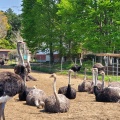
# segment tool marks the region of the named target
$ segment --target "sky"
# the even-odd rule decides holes
[[[0,10],[5,11],[10,8],[17,14],[21,14],[21,10],[22,6],[21,8],[22,1],[21,3],[22,0],[0,0]]]

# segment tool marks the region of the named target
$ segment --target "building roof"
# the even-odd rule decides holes
[[[120,57],[120,54],[110,53],[99,53],[95,55],[98,56],[105,56],[116,57]]]
[[[7,52],[16,51],[14,49],[0,49],[0,52]]]

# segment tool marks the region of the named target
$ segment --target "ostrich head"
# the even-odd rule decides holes
[[[50,78],[56,78],[58,76],[54,73],[52,74],[51,74]]]
[[[97,75],[98,73],[98,68],[93,68],[95,74]]]
[[[39,106],[37,106],[37,108],[41,108],[39,107],[44,108],[45,107],[45,103],[43,101],[39,101]]]
[[[71,69],[69,69],[68,72],[70,73],[75,72]]]
[[[41,108],[39,107],[44,108],[45,104],[43,101],[37,99],[33,99],[34,102],[35,100],[35,104],[37,108]]]
[[[101,75],[105,75],[105,72],[101,70],[100,73]]]

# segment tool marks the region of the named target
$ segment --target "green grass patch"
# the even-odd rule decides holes
[[[41,71],[39,72],[51,73],[49,74],[54,73],[56,73],[62,75],[68,75],[68,71],[74,64],[70,62],[64,62],[62,65],[62,70],[61,68],[61,64],[59,63],[55,63],[51,65],[48,63],[37,63],[33,62],[35,63],[31,63],[31,66],[32,70]],[[90,61],[85,61],[85,63],[84,61],[80,71],[77,73],[77,77],[80,77],[78,78],[83,79],[84,77],[84,69],[87,68],[87,74],[86,72],[87,76],[87,80],[88,79],[92,80],[92,71],[91,73],[92,66],[92,62]],[[120,76],[112,75],[105,75],[105,81],[109,81],[110,77],[111,79],[111,81],[120,81]],[[10,63],[12,62],[9,62],[10,66],[14,67],[16,64],[14,62]],[[100,80],[102,79],[101,75],[99,75],[98,78]],[[79,66],[79,61],[78,64]]]

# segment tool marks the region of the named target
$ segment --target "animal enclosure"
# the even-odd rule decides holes
[[[51,113],[47,113],[42,109],[38,109],[34,106],[28,106],[25,101],[18,101],[18,95],[17,95],[9,101],[8,101],[6,105],[5,114],[6,120],[120,120],[120,103],[105,103],[97,102],[95,101],[95,97],[93,94],[89,94],[84,92],[77,92],[76,98],[72,100],[70,100],[70,108],[68,112],[64,113],[55,113],[49,114]],[[27,84],[30,87],[36,85],[36,87],[41,89],[45,91],[47,95],[53,95],[53,91],[52,84],[53,80],[50,79],[50,74],[43,73],[32,71],[30,74],[39,80],[37,81],[28,81]],[[58,88],[64,85],[67,85],[68,83],[68,76],[66,75],[58,75],[58,79],[56,85],[58,91]],[[72,87],[74,87],[77,91],[78,84],[79,84],[83,81],[79,78],[76,78],[72,77]],[[13,69],[0,69],[0,73],[2,71],[9,71],[13,72]]]
[[[101,64],[102,62],[105,67],[105,71],[106,75],[109,75],[116,76],[116,80],[118,80],[118,75],[120,75],[120,54],[106,53],[100,53],[95,55],[98,57],[100,57],[100,61],[99,61]],[[93,60],[93,65],[94,63],[95,62],[99,62],[95,60],[97,59],[95,57]]]

